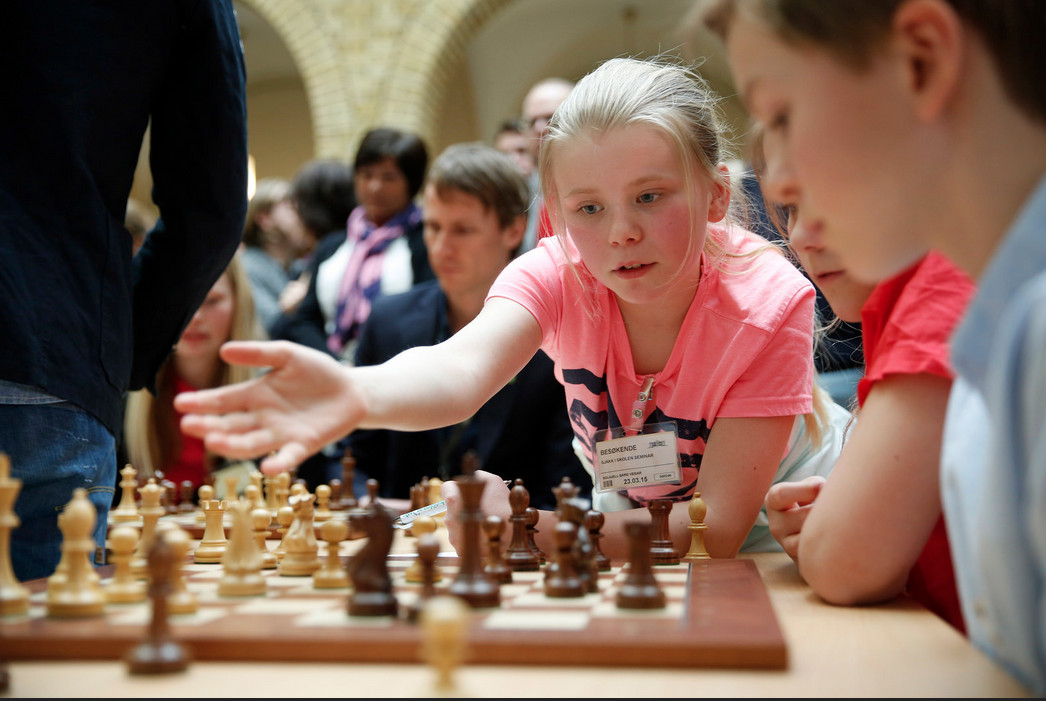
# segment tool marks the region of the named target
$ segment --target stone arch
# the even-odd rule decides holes
[[[330,23],[325,21],[321,11],[312,3],[277,0],[241,0],[261,15],[272,27],[284,42],[293,57],[302,78],[308,98],[312,122],[315,154],[319,156],[342,156],[347,142],[353,137],[352,119],[353,109],[346,80],[351,80],[341,69],[339,52],[335,39],[330,30]]]
[[[401,54],[388,85],[384,116],[387,123],[413,131],[432,144],[443,96],[452,77],[452,71],[466,55],[468,45],[485,22],[513,0],[427,0],[404,34],[403,45],[411,50]]]

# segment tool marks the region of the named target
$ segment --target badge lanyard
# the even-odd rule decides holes
[[[593,463],[595,475],[595,490],[600,493],[632,488],[681,483],[681,473],[676,445],[676,425],[672,421],[644,424],[646,403],[653,400],[654,377],[646,377],[643,382],[636,399],[632,406],[628,428],[600,430],[595,433],[595,453]]]

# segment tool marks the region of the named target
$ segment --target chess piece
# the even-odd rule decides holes
[[[199,546],[194,553],[194,562],[198,564],[217,564],[221,562],[227,545],[223,521],[224,515],[228,507],[228,502],[213,499],[209,500],[201,500],[200,505],[205,515],[205,530]]]
[[[527,534],[527,516],[526,512],[529,505],[529,493],[524,486],[522,479],[516,479],[510,491],[509,498],[512,514],[510,518],[512,529],[512,537],[508,548],[505,553],[505,562],[514,571],[536,571],[540,569],[540,560],[530,546]]]
[[[365,484],[366,486],[368,497],[368,507],[371,508],[378,503],[380,487],[378,480],[372,478],[367,480]]]
[[[219,496],[222,500],[230,502],[236,499],[239,494],[239,476],[235,474],[225,475],[223,480],[224,484],[224,496]]]
[[[188,589],[184,568],[191,545],[189,534],[178,526],[172,524],[167,528],[158,533],[157,537],[163,539],[171,549],[173,561],[171,576],[171,589],[167,599],[168,613],[174,615],[182,615],[195,613],[199,607],[197,596]]]
[[[153,542],[159,518],[165,514],[165,510],[161,504],[162,489],[156,482],[155,478],[150,478],[145,486],[139,489],[142,499],[142,504],[139,510],[143,523],[143,527],[139,541],[139,546],[132,561],[131,567],[134,574],[140,578],[147,578],[148,574],[147,556]]]
[[[654,565],[672,565],[680,563],[680,554],[676,551],[672,542],[668,522],[670,513],[674,503],[666,499],[655,499],[649,501],[647,507],[650,512],[653,538],[651,544],[651,560]]]
[[[483,529],[488,541],[488,559],[484,571],[490,579],[498,583],[512,583],[512,571],[505,563],[502,556],[501,540],[505,530],[504,520],[495,515],[490,515],[483,522]]]
[[[560,507],[561,520],[568,521],[576,526],[576,536],[572,548],[574,559],[575,571],[587,592],[598,593],[598,583],[599,577],[598,570],[595,560],[595,552],[587,529],[584,525],[586,515],[590,509],[590,504],[587,500],[575,497],[562,500]]]
[[[146,588],[145,583],[139,580],[133,573],[131,569],[131,563],[139,538],[137,530],[128,526],[119,526],[109,531],[109,540],[112,554],[110,560],[115,567],[112,580],[104,588],[106,602],[115,604],[124,603],[136,603],[146,600]]]
[[[266,504],[262,496],[263,492],[263,475],[259,470],[254,469],[249,472],[250,486],[254,486],[254,491],[248,493],[245,488],[245,494],[253,494],[252,509],[265,508]]]
[[[195,513],[195,520],[198,522],[205,522],[206,518],[202,505],[205,501],[213,500],[215,494],[213,486],[204,483],[197,491],[198,501],[198,507]]]
[[[291,524],[294,522],[294,511],[289,505],[281,508],[277,511],[276,517],[280,528],[277,529],[277,533],[282,537],[276,549],[272,551],[277,560],[282,560],[285,554],[284,544],[284,540]]]
[[[441,486],[442,488],[442,480],[438,478],[433,478],[429,480],[428,488],[427,501],[430,505],[436,503],[442,499]]]
[[[181,501],[179,505],[179,513],[192,513],[195,509],[193,502],[193,483],[188,480],[181,481]]]
[[[277,509],[288,506],[288,500],[290,495],[291,475],[286,472],[278,474],[276,485]]]
[[[455,687],[453,673],[464,661],[466,654],[466,636],[469,619],[469,612],[456,597],[437,596],[428,600],[422,609],[421,622],[423,629],[423,656],[436,673],[435,695],[443,697],[460,697],[464,695]]]
[[[314,512],[313,504],[315,497],[310,494],[304,493],[290,497],[290,503],[294,518],[283,540],[284,557],[280,561],[277,572],[282,576],[310,576],[323,565],[318,558],[318,544],[315,537]]]
[[[355,491],[355,467],[356,461],[352,454],[350,449],[346,449],[341,460],[343,473],[342,480],[342,486],[344,494],[341,500],[341,504],[342,510],[349,510],[358,507],[358,502]]]
[[[229,540],[222,558],[223,575],[219,582],[218,591],[219,596],[245,597],[250,596],[263,596],[266,592],[266,582],[261,573],[263,564],[262,555],[257,548],[253,533],[250,502],[241,500],[233,502],[228,508],[233,518],[232,527]]]
[[[272,520],[272,516],[266,508],[254,508],[251,514],[253,528],[256,545],[262,556],[262,569],[276,569],[278,565],[278,556],[268,548],[267,541],[269,531],[268,528]]]
[[[168,618],[168,599],[171,589],[171,578],[174,565],[174,553],[165,538],[157,538],[148,556],[151,583],[149,589],[149,596],[152,602],[152,618],[146,639],[128,653],[126,660],[131,674],[157,674],[181,671],[187,668],[189,660],[188,652],[172,638]]]
[[[137,486],[136,476],[137,472],[132,465],[128,464],[120,471],[121,479],[119,485],[122,490],[122,495],[120,503],[110,516],[113,524],[120,524],[134,522],[139,519],[138,511],[135,500],[135,494]]]
[[[317,506],[314,515],[314,520],[318,522],[323,522],[329,520],[332,516],[329,506],[331,495],[331,488],[326,485],[319,485],[316,489],[316,498]]]
[[[164,496],[162,500],[166,515],[172,515],[179,513],[180,493],[177,485],[173,482],[169,480],[163,480],[160,486],[164,491]]]
[[[10,477],[10,460],[6,454],[0,452],[0,616],[25,614],[29,608],[29,591],[18,582],[13,570],[11,558],[10,538],[12,530],[20,526],[20,520],[16,514],[13,507],[22,486],[20,479]]]
[[[94,553],[95,543],[92,536],[97,519],[97,511],[89,500],[85,488],[76,488],[73,494],[73,498],[65,508],[60,524],[63,537],[62,550],[67,557],[68,568],[64,582],[48,588],[47,611],[50,617],[85,617],[100,616],[104,614],[105,596],[94,573],[89,557]]]
[[[325,521],[320,529],[322,539],[327,543],[326,558],[323,567],[313,574],[313,587],[319,589],[332,589],[347,588],[350,584],[348,574],[341,561],[339,554],[340,543],[348,536],[348,522],[338,519]]]
[[[565,499],[575,498],[579,492],[579,488],[573,484],[569,477],[563,476],[559,485],[552,490],[557,500],[557,511],[561,502]]]
[[[424,582],[425,572],[425,567],[419,556],[419,559],[412,562],[405,572],[405,580],[409,583],[420,583]],[[420,516],[412,524],[416,537],[420,538],[426,534],[433,534],[436,529],[436,523],[431,517],[425,516]],[[433,582],[442,581],[442,571],[433,559],[432,568],[432,572]],[[421,544],[419,539],[418,546]]]
[[[601,550],[599,542],[605,536],[600,532],[606,520],[603,513],[595,510],[590,510],[586,515],[584,523],[585,528],[588,530],[590,539],[593,545],[595,562],[599,572],[611,571],[611,561]]]
[[[304,480],[298,479],[290,486],[290,497],[299,497],[308,493],[308,489]]]
[[[392,582],[388,571],[387,560],[393,537],[392,517],[380,503],[373,503],[365,510],[354,513],[351,518],[367,535],[367,542],[350,562],[349,573],[354,589],[349,598],[348,613],[355,616],[396,616],[398,605],[392,590]]]
[[[587,584],[581,580],[575,569],[575,560],[573,552],[574,543],[578,533],[578,527],[569,521],[561,521],[556,526],[553,534],[556,547],[554,563],[547,569],[544,585],[545,595],[552,598],[572,598],[583,597],[588,589]]]
[[[341,511],[345,509],[342,503],[342,481],[336,478],[330,480],[329,484],[331,491],[331,496],[329,508],[333,511]]]
[[[707,507],[701,496],[700,492],[695,491],[688,507],[688,512],[691,522],[687,527],[691,534],[691,546],[682,561],[693,562],[711,558],[704,545],[704,531],[708,530],[704,522],[707,512]]]
[[[274,514],[280,508],[277,493],[278,483],[277,476],[264,476],[265,498],[265,507]]]
[[[525,520],[527,544],[538,560],[539,565],[545,565],[547,560],[545,553],[537,546],[536,537],[539,531],[536,527],[540,519],[540,513],[536,508],[528,506],[525,511]]]
[[[481,462],[477,454],[474,450],[469,450],[464,455],[461,462],[462,476],[473,476],[481,467]]]
[[[462,550],[459,554],[460,558],[459,572],[447,591],[463,599],[474,608],[497,607],[500,603],[500,593],[498,585],[484,573],[480,555],[480,530],[483,516],[479,506],[485,484],[474,476],[464,475],[455,479],[459,486],[463,505],[457,518],[462,528]]]
[[[419,486],[419,509],[432,503],[428,500],[429,492],[429,487],[430,481],[427,476],[423,476],[423,477],[418,486]]]
[[[425,604],[436,595],[435,583],[442,575],[436,562],[439,552],[439,541],[431,531],[425,530],[419,530],[418,534],[417,551],[418,557],[416,561],[421,578],[416,580],[422,584],[422,590],[415,602],[407,608],[407,619],[412,622],[416,622],[419,618]],[[431,528],[435,528],[434,521]]]
[[[618,590],[615,599],[616,607],[626,609],[657,609],[666,607],[666,598],[653,573],[651,547],[650,548],[652,525],[645,523],[627,523],[625,528],[629,541],[630,556],[624,581]]]

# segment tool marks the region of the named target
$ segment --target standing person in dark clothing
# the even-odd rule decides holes
[[[240,239],[246,205],[246,136],[245,69],[235,16],[229,0],[154,3],[41,0],[7,6],[0,30],[0,90],[7,104],[0,112],[0,411],[0,449],[10,454],[14,474],[25,484],[15,509],[23,524],[12,533],[12,557],[19,579],[49,576],[58,561],[62,537],[55,518],[77,487],[85,488],[100,514],[94,540],[102,546],[116,475],[115,441],[126,391],[153,386],[158,369],[233,254]],[[143,137],[150,123],[153,196],[162,216],[133,260],[131,237],[122,222]]]

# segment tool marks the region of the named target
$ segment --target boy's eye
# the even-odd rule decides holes
[[[659,197],[659,193],[642,193],[638,198],[639,203],[648,204],[655,202]]]
[[[585,205],[581,205],[577,210],[588,215],[596,214],[602,208],[598,205],[592,204],[587,204]]]

